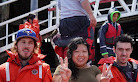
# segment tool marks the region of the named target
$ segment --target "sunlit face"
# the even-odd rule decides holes
[[[118,18],[119,14],[118,13],[114,13],[112,19],[113,17],[113,22],[117,22],[116,21]]]
[[[18,42],[16,47],[17,47],[18,54],[20,59],[25,60],[26,60],[31,57],[35,47],[34,44],[34,40],[30,38],[21,38]]]
[[[87,66],[88,56],[88,51],[87,47],[83,44],[78,44],[77,49],[73,51],[73,54],[72,59],[76,66],[80,68],[85,68],[86,64]]]
[[[131,43],[125,42],[118,42],[116,46],[116,50],[114,47],[114,51],[116,54],[116,62],[121,66],[126,66],[127,64],[128,59],[129,59],[131,54],[133,50],[132,46],[131,48]]]

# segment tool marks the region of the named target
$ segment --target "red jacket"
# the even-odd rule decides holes
[[[89,45],[89,49],[90,55],[89,56],[89,60],[95,61],[95,57],[94,59],[95,55],[95,49],[94,38],[95,28],[91,26],[89,26],[87,30],[88,34],[88,38],[86,40]]]
[[[111,70],[113,78],[109,81],[112,82],[126,82],[128,81],[124,78],[124,74],[123,76],[122,74],[118,69],[117,67],[113,66],[112,65]],[[103,58],[97,63],[102,65],[100,66],[99,67],[99,68],[102,72],[103,64],[105,63],[109,64],[114,63],[115,57],[111,57],[113,56],[107,58]],[[134,63],[138,64],[138,61],[131,58],[130,57],[128,61],[131,62],[136,62]],[[136,82],[138,82],[138,72],[137,75]]]
[[[121,32],[121,26],[122,25],[118,24],[118,30],[116,30],[114,26],[112,24],[108,23],[108,29],[105,35],[106,40],[106,44],[114,44],[114,41],[116,37],[120,36]]]
[[[13,54],[14,53],[8,52],[9,55],[11,57],[6,61],[9,62],[9,66],[8,66],[8,63],[4,63],[4,64],[0,65],[0,82],[7,82],[6,78],[7,79],[11,81],[8,81],[8,82],[52,82],[52,75],[51,75],[50,66],[48,64],[44,63],[44,61],[41,61],[42,58],[44,58],[44,56],[40,54],[33,54],[32,58],[31,58],[28,63],[30,64],[25,66],[25,67],[21,68],[21,63],[20,63],[20,60],[18,59],[18,54],[15,53]],[[8,67],[9,67],[9,72],[7,71],[8,70]],[[6,67],[6,64],[8,67]],[[9,77],[8,76],[9,75]],[[9,79],[10,78],[10,79]]]

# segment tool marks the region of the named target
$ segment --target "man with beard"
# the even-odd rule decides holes
[[[40,59],[43,59],[45,56],[41,54],[38,54],[38,50],[39,48],[37,44],[38,38],[36,36],[35,32],[33,30],[26,28],[19,30],[17,34],[16,40],[12,49],[11,48],[11,52],[8,52],[8,56],[9,54],[10,58],[8,58],[7,62],[1,65],[0,66],[0,82],[52,82],[52,74],[51,76],[50,66]]]
[[[131,54],[133,50],[133,42],[131,37],[125,34],[124,34],[120,36],[115,40],[115,42],[114,51],[116,55],[116,57],[103,58],[99,61],[98,65],[99,64],[109,63],[105,65],[108,67],[108,64],[114,63],[113,64],[111,68],[111,71],[110,72],[112,76],[112,80],[111,78],[110,82],[138,82],[138,74],[137,76],[138,72],[137,74],[138,68],[137,70],[138,66],[138,61],[131,58],[130,57]],[[102,65],[98,68],[102,71],[103,65]]]

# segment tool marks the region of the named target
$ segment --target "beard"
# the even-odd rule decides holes
[[[17,48],[18,55],[21,60],[27,60],[31,58],[33,51],[28,53],[23,53],[23,51],[18,49]],[[28,48],[24,48],[24,50],[28,50],[29,52],[29,49]],[[31,54],[28,56],[26,55]]]
[[[29,57],[25,57],[21,55],[18,53],[19,58],[22,60],[29,60],[27,59],[31,58],[32,55],[28,56]]]

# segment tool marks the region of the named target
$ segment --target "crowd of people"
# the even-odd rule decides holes
[[[133,50],[133,44],[134,46],[133,38],[127,34],[123,34],[123,32],[120,24],[116,22],[120,19],[121,14],[116,8],[112,8],[109,10],[108,19],[101,27],[99,31],[100,47],[100,52],[103,57],[99,61],[97,66],[92,63],[95,59],[94,60],[95,50],[94,39],[95,27],[97,23],[96,19],[93,15],[91,7],[88,0],[58,0],[58,6],[61,11],[61,17],[59,29],[60,35],[54,37],[52,41],[56,44],[55,51],[60,57],[59,60],[60,64],[57,67],[54,73],[52,74],[50,69],[50,65],[46,63],[42,60],[46,55],[41,54],[41,48],[40,50],[42,38],[40,34],[40,27],[38,23],[39,22],[37,16],[34,14],[29,14],[25,23],[19,25],[19,30],[17,33],[16,39],[14,43],[13,47],[10,52],[7,49],[7,54],[10,56],[6,62],[0,65],[0,82],[138,82],[138,61],[130,57]]]

